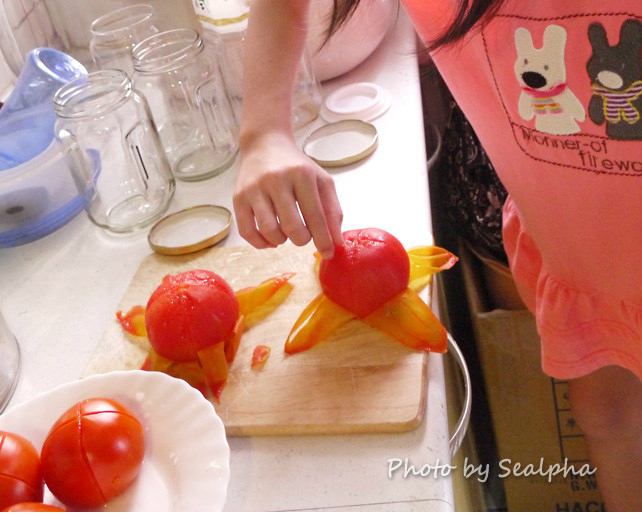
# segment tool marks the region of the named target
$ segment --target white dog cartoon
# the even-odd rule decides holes
[[[567,38],[566,30],[562,26],[548,25],[543,33],[543,46],[538,49],[534,47],[531,33],[523,27],[517,28],[515,32],[515,44],[517,55],[514,70],[522,89],[519,99],[518,106],[520,116],[527,122],[535,117],[535,128],[539,131],[557,135],[577,133],[580,129],[576,121],[584,121],[586,114],[583,106],[575,95],[567,86],[564,56]]]

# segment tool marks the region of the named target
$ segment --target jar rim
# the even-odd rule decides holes
[[[185,62],[202,52],[205,44],[197,30],[186,28],[177,28],[151,35],[134,46],[131,53],[135,71],[143,73],[155,73],[168,71],[183,66]]]
[[[64,118],[76,118],[88,116],[99,116],[115,110],[131,96],[133,90],[131,81],[126,73],[121,70],[112,69],[108,70],[99,70],[77,78],[67,83],[57,90],[53,97],[53,106],[57,115]]]
[[[135,4],[128,6],[122,7],[105,14],[94,20],[91,24],[90,29],[91,33],[95,36],[111,38],[117,38],[125,36],[131,32],[132,28],[148,21],[154,17],[154,8],[149,4]]]

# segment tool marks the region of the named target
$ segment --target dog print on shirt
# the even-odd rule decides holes
[[[528,29],[522,27],[515,29],[515,45],[517,52],[517,58],[515,64],[515,74],[522,89],[518,104],[520,116],[527,121],[535,119],[535,128],[539,131],[551,134],[572,134],[580,131],[578,123],[585,120],[585,109],[566,83],[566,68],[564,56],[567,34],[563,27],[556,25],[547,25],[543,35],[543,44],[540,49],[534,46],[532,36]]]
[[[642,176],[642,19],[625,12],[598,13],[588,8],[575,12],[570,6],[567,14],[549,18],[537,16],[538,8],[536,4],[529,16],[504,10],[482,31],[483,45],[495,89],[516,143],[523,153],[536,161],[558,165],[562,169],[576,169],[598,174],[633,176]],[[505,34],[511,34],[510,47],[506,48]]]
[[[624,140],[642,140],[642,22],[635,19],[628,19],[622,24],[618,42],[612,45],[609,43],[606,31],[601,23],[592,23],[587,30],[593,52],[585,67],[591,82],[593,95],[588,108],[590,119],[597,125],[606,125],[606,135],[611,139]]]

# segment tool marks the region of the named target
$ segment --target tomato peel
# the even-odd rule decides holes
[[[207,392],[207,387],[204,372],[200,364],[197,360],[188,362],[176,362],[159,355],[151,348],[141,369],[147,371],[156,371],[165,373],[175,378],[184,380],[190,385],[198,390],[205,396]]]
[[[225,345],[223,341],[218,343],[204,348],[198,351],[198,359],[204,372],[206,382],[216,400],[219,401],[223,388],[226,383],[228,375],[228,364],[225,353]]]
[[[457,262],[458,258],[453,254],[447,250],[436,246],[423,246],[412,248],[408,250],[410,265],[409,287],[415,291],[419,291],[429,283],[433,274],[449,269]]]
[[[257,345],[253,351],[251,362],[251,368],[262,368],[266,363],[271,353],[271,347],[264,345]]]
[[[343,325],[355,317],[354,314],[335,303],[323,294],[319,294],[304,310],[294,324],[286,341],[284,350],[286,354],[295,354],[309,349],[317,344]]]
[[[447,343],[447,334],[445,329],[433,312],[414,291],[409,288],[369,316],[363,319],[369,325],[389,335],[402,344],[416,350],[442,353],[446,351]]]
[[[225,341],[225,353],[226,359],[228,364],[233,362],[239,347],[245,324],[245,316],[241,315],[238,319],[233,331],[232,336],[228,341]]]
[[[137,337],[147,337],[147,332],[145,324],[145,307],[141,305],[134,305],[125,315],[120,310],[116,314],[118,320],[125,331]]]
[[[285,273],[266,280],[254,287],[248,287],[235,292],[239,303],[239,310],[242,315],[247,316],[259,307],[264,304],[274,296],[296,273]]]

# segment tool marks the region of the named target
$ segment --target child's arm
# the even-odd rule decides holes
[[[332,178],[320,167],[301,152],[295,144],[291,118],[292,92],[307,34],[309,0],[254,0],[251,6],[245,45],[245,58],[243,112],[240,141],[241,151],[241,166],[234,196],[234,205],[239,232],[252,245],[259,248],[275,246],[289,239],[295,244],[302,245],[313,239],[318,250],[326,257],[332,255],[335,245],[342,244],[341,226],[342,214]]]

